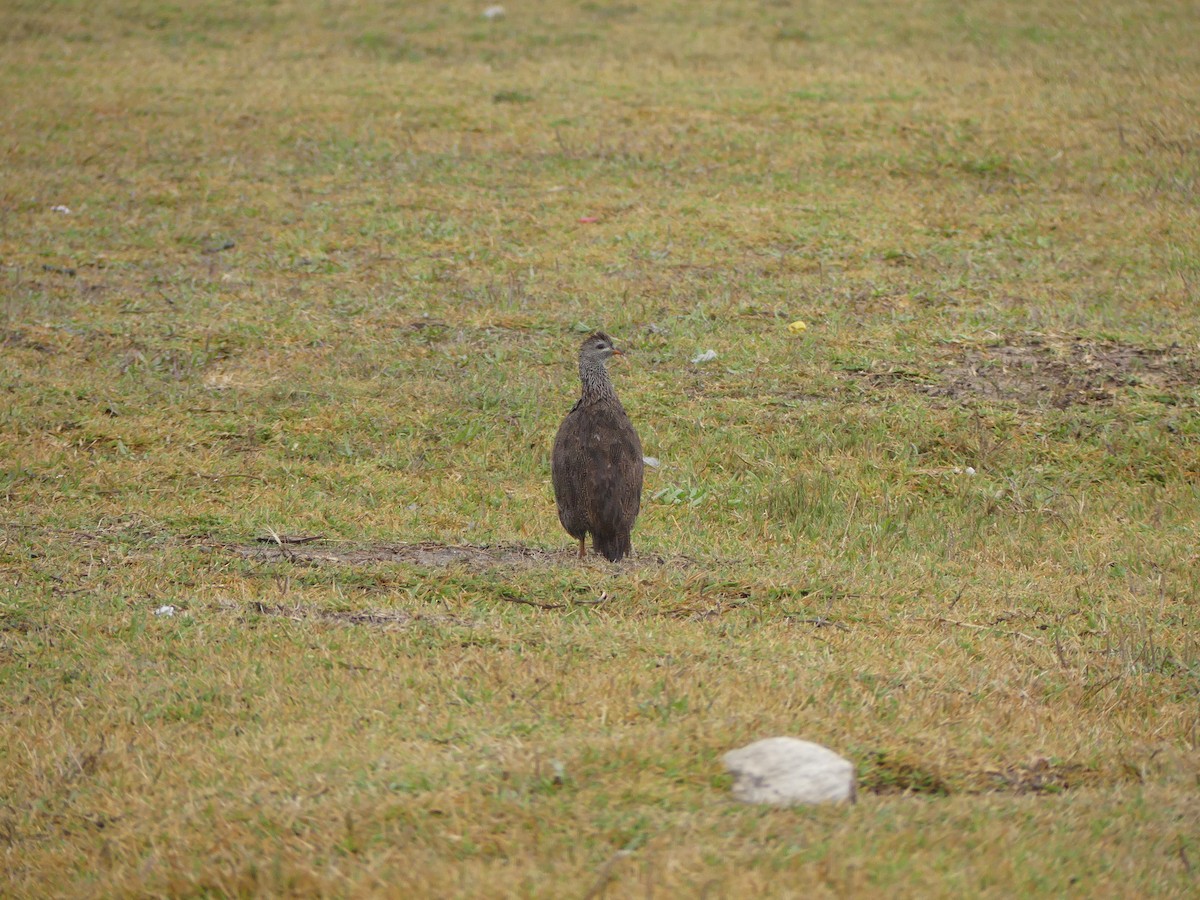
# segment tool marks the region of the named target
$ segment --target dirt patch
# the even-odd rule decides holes
[[[950,786],[934,769],[904,755],[881,750],[871,753],[865,763],[861,778],[863,787],[870,792],[878,794],[929,794],[947,797],[951,792]]]
[[[7,348],[31,350],[42,353],[54,353],[57,349],[51,337],[45,330],[41,333],[31,329],[29,330],[11,330],[0,333],[0,345]]]
[[[6,523],[5,528],[55,536],[77,544],[104,548],[116,541],[135,547],[143,545],[161,548],[165,543],[178,542],[212,552],[225,552],[256,561],[287,561],[296,563],[358,565],[379,562],[399,563],[434,568],[462,565],[478,571],[503,567],[534,568],[573,566],[603,567],[609,570],[637,569],[645,566],[691,568],[698,564],[696,560],[683,556],[668,557],[651,554],[637,554],[618,563],[609,563],[589,548],[586,560],[580,564],[575,544],[551,550],[514,543],[470,545],[454,545],[431,541],[412,543],[366,544],[327,540],[323,536],[279,535],[261,536],[252,543],[228,543],[203,535],[176,535],[139,528],[135,523],[118,523],[108,528],[93,531],[71,530],[62,531],[44,526]],[[728,565],[732,561],[716,562]]]
[[[944,368],[928,377],[909,369],[869,370],[859,373],[877,384],[902,384],[930,396],[962,400],[978,398],[1038,407],[1066,408],[1074,405],[1111,403],[1120,390],[1137,387],[1157,393],[1161,402],[1175,404],[1193,402],[1184,395],[1200,383],[1200,366],[1177,347],[1162,349],[1146,348],[1124,343],[1040,337],[998,346],[963,349],[957,359],[949,360]]]
[[[985,773],[993,779],[997,789],[1010,791],[1018,794],[1031,793],[1058,793],[1068,789],[1075,783],[1086,781],[1087,769],[1080,764],[1053,764],[1050,760],[1043,758],[1036,758],[1027,763],[1007,767],[1001,770],[992,770]]]
[[[1058,794],[1073,788],[1097,784],[1105,775],[1078,763],[1054,762],[1045,758],[1035,758],[1026,762],[976,772],[962,777],[946,778],[933,766],[901,753],[874,751],[864,761],[861,786],[864,790],[880,795],[903,794],[929,794],[937,796],[947,796],[953,793],[969,793]]]
[[[248,604],[220,603],[221,608],[240,614],[244,618],[254,615],[268,617],[289,619],[295,621],[317,620],[342,625],[372,626],[384,629],[404,628],[420,622],[467,627],[472,627],[474,623],[459,617],[441,614],[415,614],[400,610],[345,611],[324,609],[315,606],[271,604],[256,601]]]
[[[461,565],[477,571],[501,567],[534,568],[579,564],[575,549],[552,551],[515,544],[481,545],[448,545],[435,542],[428,542],[379,545],[341,545],[326,543],[314,538],[280,537],[278,542],[272,539],[262,539],[256,544],[230,546],[229,550],[244,558],[265,561],[288,561],[301,563],[355,565],[374,562],[401,563],[433,568]],[[616,564],[608,563],[590,551],[585,565],[617,566],[622,568],[664,564],[668,560],[654,556],[642,556]]]

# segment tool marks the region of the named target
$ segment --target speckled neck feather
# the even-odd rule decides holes
[[[603,360],[597,355],[585,352],[580,355],[579,369],[582,386],[582,395],[584,400],[616,400],[617,396]]]

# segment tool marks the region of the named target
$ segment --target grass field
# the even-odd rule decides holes
[[[1196,896],[1200,876],[1200,17],[1190,2],[525,2],[489,21],[482,3],[9,2],[0,5],[0,485],[0,894],[7,896],[381,895],[447,897]],[[631,563],[580,562],[556,518],[549,480],[549,443],[577,392],[576,347],[597,326],[630,351],[612,377],[652,457]],[[719,757],[730,748],[780,733],[824,743],[856,762],[861,796],[854,807],[775,811],[734,804]]]

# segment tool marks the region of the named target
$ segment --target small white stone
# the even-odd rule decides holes
[[[158,608],[154,611],[154,615],[162,617],[173,617],[176,612],[176,607],[172,605],[165,605]]]
[[[51,208],[51,211],[63,214],[68,215],[72,214],[72,210],[64,205],[56,205]]]
[[[649,456],[644,456],[643,459],[644,465],[654,468],[658,468],[661,464],[659,459]]]
[[[975,476],[976,472],[975,468],[969,466],[965,468],[965,473],[970,476]]]
[[[856,800],[856,777],[853,764],[829,749],[814,743],[790,737],[775,737],[759,741],[725,754],[722,761],[734,778],[733,796],[740,802],[766,804],[783,807],[795,805]]]
[[[486,8],[483,12],[483,17],[489,20],[493,20],[503,18],[506,12],[505,8],[501,5],[494,5]]]
[[[702,364],[717,359],[717,353],[713,350],[709,349],[699,354],[691,359],[692,364]]]

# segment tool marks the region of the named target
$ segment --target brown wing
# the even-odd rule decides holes
[[[593,496],[597,498],[598,518],[611,530],[621,533],[629,533],[639,513],[644,473],[643,455],[640,440],[632,424],[622,409],[606,407],[603,426],[598,430],[601,436],[597,447]]]
[[[565,530],[576,540],[582,539],[589,530],[583,473],[586,448],[584,436],[588,428],[581,413],[581,403],[577,402],[560,426],[556,435],[552,452],[552,480],[559,519]]]
[[[585,440],[583,491],[587,499],[588,526],[594,537],[596,549],[609,559],[616,560],[630,552],[630,533],[639,511],[643,479],[643,462],[640,439],[619,403],[605,402],[591,406],[587,420],[588,430]]]

